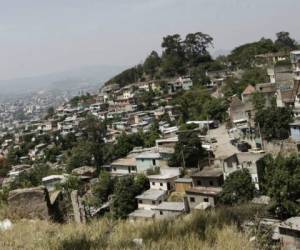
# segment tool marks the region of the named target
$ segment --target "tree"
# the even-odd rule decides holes
[[[256,111],[261,110],[265,108],[266,100],[266,99],[263,93],[259,92],[254,92],[251,97],[251,101]]]
[[[121,178],[120,177],[116,183],[114,192],[114,196],[111,208],[112,208],[112,213],[115,218],[118,218],[125,219],[129,213],[133,212],[137,207],[137,203],[135,199],[136,193],[136,189],[134,181],[134,179],[131,175],[130,177]]]
[[[93,153],[93,143],[86,141],[80,141],[77,146],[73,147],[70,153],[70,155],[68,159],[68,170],[69,172],[76,168],[84,166],[90,166],[92,165]]]
[[[197,33],[191,33],[186,36],[184,41],[183,43],[185,55],[186,58],[190,67],[192,66],[196,66],[200,63],[211,61],[211,58],[209,53],[207,49],[211,46],[212,46],[213,38],[210,36],[206,34],[199,32],[195,32]]]
[[[156,51],[152,51],[148,57],[146,59],[143,66],[144,71],[151,76],[152,79],[153,77],[160,66],[161,64],[161,59]]]
[[[299,155],[293,155],[286,157],[279,155],[275,158],[270,155],[264,161],[265,170],[263,184],[264,182],[263,189],[271,198],[271,205],[268,210],[276,217],[280,219],[285,219],[298,214],[299,210],[299,206],[298,201],[300,197],[300,159]]]
[[[253,199],[255,191],[255,187],[252,181],[251,176],[248,170],[249,169],[242,169],[234,172],[229,175],[226,179],[223,186],[223,189],[220,195],[220,201],[225,204],[229,204],[231,205],[237,203],[242,203],[250,200]]]
[[[113,193],[114,185],[114,180],[108,172],[104,171],[100,172],[99,181],[92,186],[92,191],[93,193],[96,197],[99,202],[99,205],[101,205],[107,201],[110,194],[111,195]]]
[[[280,107],[272,106],[267,108],[259,110],[256,112],[255,119],[256,126],[259,126],[262,134],[265,139],[268,140],[276,139],[281,140],[285,139],[289,137],[289,125],[293,120],[293,112],[291,108],[287,107]]]
[[[281,50],[292,50],[297,49],[297,44],[295,40],[290,37],[290,33],[289,32],[281,31],[276,34],[277,39],[275,41],[275,45]]]
[[[207,158],[207,152],[206,150],[202,148],[202,144],[199,137],[198,136],[197,132],[192,130],[193,131],[184,132],[180,133],[178,138],[178,142],[176,144],[174,153],[169,161],[169,165],[172,167],[177,167],[181,166],[186,167],[198,167],[200,161]]]

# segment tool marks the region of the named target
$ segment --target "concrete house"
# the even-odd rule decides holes
[[[149,152],[145,152],[136,156],[136,160],[137,172],[141,173],[145,172],[149,169],[155,168],[156,167],[160,167],[160,160],[162,159],[159,153]]]
[[[175,186],[175,180],[178,178],[179,174],[180,173],[164,173],[166,174],[154,175],[150,175],[148,176],[150,183],[150,188],[152,189],[156,189],[168,191],[174,190]]]
[[[263,167],[262,161],[266,155],[267,154],[258,154],[249,152],[246,152],[242,153],[236,153],[228,157],[222,157],[218,159],[215,160],[215,164],[219,165],[223,169],[224,179],[226,179],[229,175],[235,171],[246,168],[247,169],[248,169],[251,175],[252,181],[255,185],[256,189],[259,190],[260,188],[260,182],[262,177]]]
[[[140,209],[151,210],[151,209],[156,207],[164,201],[167,197],[167,192],[163,190],[151,189],[149,189],[140,195],[136,196],[136,198],[138,202],[138,209]]]
[[[280,224],[279,229],[281,244],[281,249],[284,250],[300,249],[300,217],[291,217],[285,221]]]
[[[136,174],[137,172],[136,161],[134,157],[125,157],[127,158],[122,158],[118,159],[111,163],[111,171],[112,175],[119,176],[131,174]]]
[[[155,211],[155,218],[161,219],[168,218],[176,217],[188,211],[188,208],[186,207],[184,202],[163,202],[155,208],[152,209]]]
[[[192,178],[179,178],[175,180],[175,190],[176,192],[185,193],[188,189],[192,188],[193,184],[193,182]]]
[[[190,208],[194,208],[200,204],[205,203],[212,207],[216,206],[218,194],[222,191],[221,187],[223,183],[223,172],[221,168],[211,167],[205,167],[204,169],[196,173],[191,176],[193,181],[193,187],[186,190],[187,198],[188,196],[188,201]]]

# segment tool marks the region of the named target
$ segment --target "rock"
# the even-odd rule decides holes
[[[133,239],[133,242],[136,246],[141,247],[143,246],[143,239],[141,238],[137,238]]]
[[[8,219],[4,219],[6,220],[0,221],[0,230],[3,231],[10,230],[13,226],[12,222]]]
[[[80,167],[72,170],[72,174],[79,176],[85,177],[89,177],[92,178],[96,176],[97,175],[97,171],[95,167],[85,166],[81,167]]]
[[[9,207],[12,212],[13,213],[22,218],[33,219],[50,219],[49,212],[49,208],[50,202],[48,192],[45,187],[35,187],[33,188],[17,189],[9,192],[8,201]]]

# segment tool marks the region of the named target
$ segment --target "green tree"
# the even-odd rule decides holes
[[[202,148],[202,144],[199,137],[198,136],[197,132],[192,130],[193,131],[183,132],[179,134],[178,141],[175,146],[175,151],[170,160],[169,161],[169,165],[172,167],[181,167],[179,166],[188,167],[198,167],[199,162],[204,159],[206,159],[208,154],[206,150]]]
[[[92,160],[93,156],[93,143],[86,141],[80,141],[77,146],[73,147],[68,158],[68,170],[69,172],[76,168],[84,166],[91,166],[93,162]]]
[[[255,120],[256,126],[260,126],[261,132],[264,138],[268,140],[277,139],[281,140],[289,137],[289,125],[293,120],[293,112],[291,108],[285,107],[280,107],[272,106],[264,109],[258,110],[255,116]]]
[[[104,171],[102,171],[99,176],[99,181],[92,186],[92,191],[93,193],[96,197],[99,202],[100,205],[105,203],[108,199],[109,195],[110,195],[113,193],[114,187],[114,180],[108,172]]]
[[[299,212],[299,206],[298,201],[300,197],[300,159],[299,155],[293,155],[286,157],[279,155],[274,159],[271,155],[264,160],[265,169],[263,185],[263,190],[270,196],[272,201],[269,210],[275,217],[282,219],[288,218],[292,216],[296,216]]]
[[[257,110],[261,110],[265,108],[266,103],[266,99],[263,93],[259,92],[254,92],[251,97],[251,101],[256,111]]]
[[[153,77],[159,68],[161,64],[161,59],[157,52],[156,51],[152,51],[148,57],[146,59],[143,66],[144,70],[145,73],[148,74],[153,78]]]
[[[295,40],[290,37],[290,33],[289,32],[281,31],[276,34],[277,39],[275,41],[275,45],[281,50],[292,50],[297,49],[297,44]]]
[[[220,195],[220,201],[225,204],[229,204],[231,205],[237,203],[242,203],[250,200],[253,199],[255,191],[255,187],[252,181],[251,176],[248,170],[249,169],[241,169],[243,170],[238,170],[230,174],[226,179],[223,186],[223,189]]]
[[[207,34],[206,34],[199,32],[195,32],[197,33],[193,33],[187,34],[183,43],[185,55],[186,58],[190,67],[195,66],[199,64],[204,62],[211,61],[211,57],[208,51],[208,49],[213,43],[213,38]]]

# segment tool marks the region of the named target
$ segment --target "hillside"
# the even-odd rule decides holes
[[[231,250],[246,250],[255,249],[253,244],[249,242],[249,236],[239,231],[236,225],[237,221],[234,218],[233,213],[225,213],[220,210],[213,212],[196,212],[190,215],[171,220],[142,222],[132,223],[128,221],[113,221],[107,218],[95,221],[85,225],[74,225],[73,223],[64,225],[54,224],[44,221],[18,221],[12,229],[1,233],[0,249],[68,249],[72,250],[81,249],[156,249],[174,250],[179,249]],[[240,218],[247,218],[246,213],[237,209]]]

